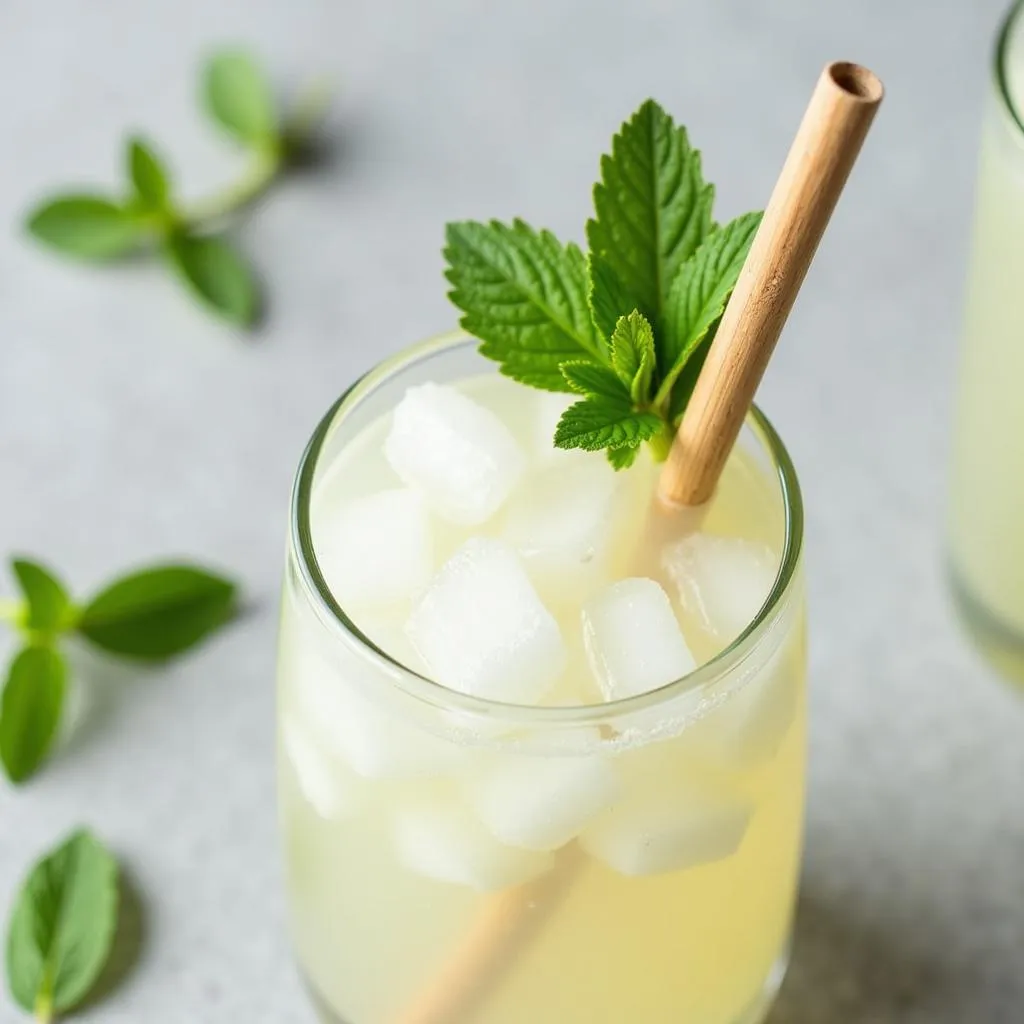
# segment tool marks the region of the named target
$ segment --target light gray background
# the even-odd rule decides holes
[[[3,548],[45,555],[82,591],[134,562],[175,553],[201,557],[239,574],[254,611],[194,656],[162,671],[133,675],[101,668],[82,725],[40,779],[17,793],[0,783],[0,904],[3,910],[27,864],[74,823],[88,822],[115,848],[144,895],[147,942],[137,971],[88,1021],[210,1024],[312,1021],[288,954],[275,823],[272,760],[274,624],[290,479],[305,440],[327,404],[359,373],[388,352],[453,325],[441,277],[441,226],[450,218],[518,215],[579,239],[599,156],[617,125],[649,93],[691,127],[725,216],[764,204],[820,67],[835,57],[863,60],[885,77],[889,95],[760,394],[791,449],[805,486],[813,624],[813,729],[807,855],[794,963],[773,1024],[1021,1021],[1024,1011],[1024,704],[991,677],[957,634],[942,583],[941,526],[952,385],[979,121],[1000,0],[779,0],[531,0],[488,4],[459,0],[163,2],[7,0],[0,13],[0,538]],[[193,97],[197,56],[225,39],[254,46],[284,86],[319,71],[335,75],[338,99],[329,124],[337,152],[331,165],[285,183],[240,233],[270,287],[270,321],[254,339],[237,338],[194,309],[156,265],[97,270],[66,265],[27,243],[16,228],[25,208],[53,185],[117,181],[121,133],[142,125],[172,158],[184,191],[196,195],[230,179],[242,161],[198,116]],[[19,1019],[4,1000],[0,1021]]]

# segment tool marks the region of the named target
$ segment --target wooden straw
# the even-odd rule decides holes
[[[741,426],[766,365],[826,225],[882,97],[882,85],[873,73],[855,64],[834,63],[823,73],[780,177],[688,407],[661,478],[661,499],[675,506],[699,505],[710,496]],[[539,880],[491,896],[437,973],[396,1016],[393,1024],[467,1024],[470,1016],[509,967],[515,952],[561,903],[579,872],[582,855],[572,846],[563,851],[555,868]]]
[[[514,953],[547,919],[567,894],[582,862],[582,855],[574,844],[561,852],[555,866],[540,878],[520,886],[501,891],[490,897],[458,944],[448,955],[441,969],[399,1014],[394,1024],[461,1024],[489,993],[494,983],[509,967],[508,961]]]
[[[732,297],[728,304],[661,475],[658,493],[663,504],[672,507],[700,506],[711,496],[741,428],[763,374],[821,238],[884,94],[882,83],[873,72],[855,63],[835,62],[824,68],[772,195]]]

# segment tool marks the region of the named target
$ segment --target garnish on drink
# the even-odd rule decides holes
[[[589,255],[525,224],[461,223],[447,229],[448,276],[469,337],[433,343],[390,362],[353,389],[323,423],[299,472],[281,641],[282,791],[295,936],[308,978],[323,1004],[352,1024],[510,1024],[524,1021],[677,1020],[683,1024],[752,1022],[771,1001],[788,936],[800,849],[805,722],[800,490],[780,440],[754,412],[735,445],[753,390],[878,100],[856,94],[879,83],[864,69],[832,65],[820,87],[759,234],[757,213],[716,226],[696,152],[664,111],[649,101],[625,124],[604,161],[588,233]],[[651,498],[660,491],[667,504],[701,504],[700,517],[666,516],[657,531],[648,528]],[[678,470],[691,412],[703,426],[690,450],[707,495]],[[740,315],[723,314],[729,294],[746,275]],[[477,344],[503,371],[487,374],[470,349]],[[768,278],[780,289],[767,299],[757,283]],[[387,941],[346,942],[349,935],[387,936]],[[351,643],[352,625],[371,645]]]

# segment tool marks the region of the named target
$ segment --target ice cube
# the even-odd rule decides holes
[[[366,684],[386,689],[392,683],[383,669],[378,670],[354,656],[333,667],[311,650],[306,650],[283,671],[294,696],[295,709],[305,726],[321,738],[324,747],[362,777],[373,779],[410,778],[431,778],[452,773],[460,768],[465,760],[463,748],[402,717],[401,709],[378,705],[358,690],[354,681],[362,673]]]
[[[612,541],[616,485],[615,473],[605,461],[590,455],[577,460],[549,465],[526,477],[511,500],[506,512],[502,537],[517,550],[531,576],[543,593],[557,603],[579,605],[607,576]]]
[[[555,850],[574,839],[593,818],[611,806],[620,791],[619,779],[609,760],[597,756],[551,757],[510,755],[501,759],[495,766],[476,775],[469,781],[467,790],[470,804],[496,838],[505,843],[536,850]]]
[[[741,538],[715,536],[704,533],[693,533],[665,548],[662,557],[663,568],[676,586],[684,615],[695,619],[702,629],[723,644],[734,640],[752,621],[769,596],[778,570],[778,558],[767,545]]]
[[[481,891],[492,891],[520,884],[548,870],[553,864],[553,854],[521,849],[502,844],[490,834],[468,808],[452,799],[425,798],[413,805],[399,809],[394,822],[394,835],[399,858],[405,866],[429,878],[471,887]]]
[[[472,525],[483,523],[500,508],[525,469],[525,456],[510,431],[495,414],[453,388],[432,383],[409,388],[394,410],[391,429],[385,443],[385,456],[403,481],[422,492],[441,516],[459,524]]]
[[[606,700],[618,700],[654,690],[684,676],[695,668],[695,661],[683,637],[668,597],[657,581],[645,578],[627,578],[606,588],[585,606],[582,613],[583,629],[588,659]]]
[[[291,764],[300,792],[318,816],[328,820],[340,818],[356,811],[362,803],[365,795],[361,784],[348,769],[325,752],[318,737],[293,716],[284,716],[281,726],[281,741],[283,754]]]
[[[375,607],[408,601],[428,580],[433,567],[432,542],[429,512],[423,498],[410,488],[397,488],[379,492],[319,510],[314,531],[317,558],[328,585],[342,606]]]
[[[633,876],[650,875],[690,868],[727,858],[739,848],[752,816],[752,806],[742,799],[711,796],[696,789],[684,791],[677,786],[660,787],[655,785],[624,800],[580,835],[580,843],[585,851],[622,874]]]
[[[406,632],[436,681],[465,693],[508,703],[536,703],[551,687],[565,666],[566,652],[557,623],[543,605],[514,552],[499,540],[472,537],[458,550],[433,579],[406,623]]]

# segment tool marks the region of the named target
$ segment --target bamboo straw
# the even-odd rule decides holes
[[[836,61],[825,68],[810,101],[688,405],[660,479],[659,496],[668,507],[700,506],[711,496],[741,428],[763,374],[821,238],[883,96],[883,84],[869,69],[856,64]]]
[[[661,477],[659,492],[663,501],[674,506],[700,504],[710,496],[736,438],[768,360],[883,94],[882,84],[872,72],[856,64],[835,63],[827,66],[816,88],[702,372]],[[463,1024],[500,979],[514,953],[561,903],[578,873],[582,854],[570,846],[550,873],[536,881],[495,895],[487,902],[436,975],[395,1018],[394,1024]]]

